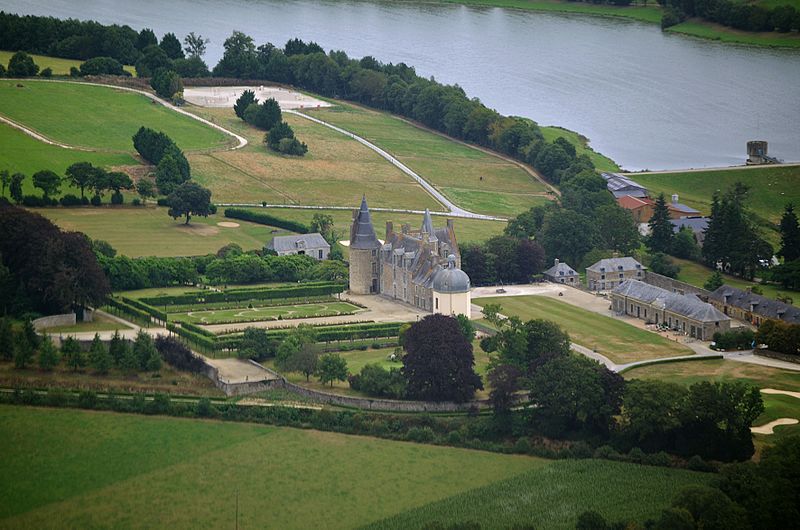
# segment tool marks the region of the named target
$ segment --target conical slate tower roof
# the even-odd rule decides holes
[[[437,241],[431,215],[429,209],[426,208],[423,219],[423,222],[421,228],[421,232],[429,234],[429,241]]]
[[[365,196],[363,196],[360,208],[353,222],[353,226],[351,230],[350,249],[376,249],[380,247],[380,243],[377,238],[372,224],[370,215]]]

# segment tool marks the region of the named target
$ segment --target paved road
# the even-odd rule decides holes
[[[284,112],[301,117],[334,130],[357,141],[372,150],[391,163],[399,169],[417,181],[424,189],[449,210],[451,215],[460,217],[487,220],[506,220],[502,218],[474,213],[461,208],[448,199],[426,180],[390,154],[381,148],[365,139],[337,126],[295,110],[286,110]]]

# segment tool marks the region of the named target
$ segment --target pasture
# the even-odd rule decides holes
[[[83,61],[75,59],[67,59],[33,54],[29,54],[36,64],[40,67],[40,71],[48,67],[52,69],[53,75],[69,75],[72,67],[79,68]],[[7,67],[10,59],[15,52],[11,51],[0,50],[0,64]],[[134,66],[125,66],[123,68],[135,77],[136,75]]]
[[[225,309],[191,311],[184,313],[173,313],[168,316],[171,321],[186,322],[202,325],[207,324],[215,324],[277,320],[297,319],[354,314],[362,309],[352,304],[331,299],[331,302],[307,303],[288,305],[253,307],[247,307],[245,302],[244,307]]]
[[[387,151],[431,183],[452,200],[463,199],[457,204],[466,209],[479,213],[513,216],[539,203],[548,196],[546,187],[516,164],[432,132],[422,129],[389,114],[338,102],[338,107],[308,111],[309,115],[341,127],[370,141]]]
[[[106,240],[121,254],[131,257],[148,256],[191,256],[212,253],[229,243],[238,243],[244,250],[261,249],[273,236],[289,233],[272,227],[237,220],[238,227],[226,227],[216,225],[226,219],[219,214],[206,217],[193,217],[189,226],[168,216],[166,207],[135,207],[80,208],[47,208],[34,210],[52,221],[63,229],[83,232],[93,239]]]
[[[0,114],[26,126],[53,140],[69,145],[95,149],[101,151],[134,152],[132,137],[142,125],[164,132],[172,138],[180,148],[188,151],[223,147],[233,140],[219,131],[190,118],[174,112],[142,95],[110,87],[103,87],[77,83],[55,82],[27,79],[19,82],[4,80],[0,85]]]
[[[582,346],[590,348],[617,363],[624,363],[642,360],[691,354],[692,350],[656,334],[620,320],[589,311],[551,298],[540,296],[514,296],[512,297],[480,298],[473,301],[481,306],[493,303],[502,305],[501,313],[507,316],[517,316],[524,321],[532,319],[546,319],[556,323],[568,332],[572,341]]]
[[[204,108],[192,107],[191,111],[247,138],[250,144],[241,150],[198,153],[189,156],[195,180],[212,190],[215,200],[221,202],[233,202],[357,207],[363,193],[367,195],[371,206],[398,208],[442,210],[442,206],[417,183],[371,150],[352,139],[300,117],[284,114],[284,120],[291,125],[299,139],[308,145],[309,152],[301,158],[282,155],[268,150],[263,142],[265,133],[246,124],[236,116],[231,108]]]
[[[23,408],[2,405],[0,409],[0,463],[5,473],[0,485],[0,526],[42,528],[57,524],[62,527],[130,527],[213,528],[234,526],[237,490],[240,528],[354,528],[549,464],[540,459],[321,432],[256,425],[71,410]]]

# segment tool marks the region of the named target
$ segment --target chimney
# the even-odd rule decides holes
[[[675,206],[676,205],[679,203],[679,195],[677,194],[672,194],[672,202]]]
[[[558,258],[555,258],[554,261],[554,265],[557,266],[558,266],[560,262]]]
[[[385,240],[388,241],[390,240],[390,237],[393,232],[393,222],[387,220],[386,225],[386,235]]]

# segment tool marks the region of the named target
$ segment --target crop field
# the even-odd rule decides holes
[[[595,510],[611,520],[635,520],[641,523],[646,519],[656,517],[662,509],[668,507],[672,498],[685,486],[707,484],[715,475],[688,471],[597,460],[560,460],[533,469],[514,477],[447,498],[374,523],[365,527],[371,530],[380,530],[437,527],[433,523],[443,523],[445,528],[454,523],[478,523],[483,528],[503,528],[528,527],[554,529],[573,529],[580,514],[588,510]]]
[[[457,203],[463,208],[480,213],[512,216],[528,209],[548,197],[547,188],[524,170],[515,164],[415,126],[391,115],[338,102],[338,107],[309,111],[309,115],[336,125],[365,138],[387,151],[431,183],[446,195],[455,201],[460,192],[462,201]]]
[[[725,170],[649,174],[645,175],[633,174],[631,178],[648,188],[653,196],[663,192],[667,197],[674,193],[678,193],[682,202],[697,209],[709,215],[713,194],[717,190],[726,190],[739,181],[750,186],[748,205],[754,214],[770,222],[777,224],[787,203],[800,204],[800,166],[771,167],[767,166]]]
[[[642,360],[692,354],[689,348],[668,340],[659,335],[634,326],[625,322],[546,297],[538,296],[516,296],[512,297],[482,298],[473,301],[481,306],[493,303],[502,305],[502,314],[509,316],[517,316],[523,320],[544,319],[555,322],[568,332],[573,342],[592,349],[617,363],[624,363]]]
[[[298,319],[353,314],[361,310],[358,306],[345,302],[332,301],[323,303],[310,303],[291,305],[260,307],[243,307],[231,309],[206,310],[192,311],[185,313],[174,313],[169,315],[169,320],[188,322],[195,324],[214,324],[246,322],[286,319]]]
[[[52,140],[75,146],[79,146],[106,151],[134,152],[132,137],[142,125],[161,131],[169,135],[181,149],[190,151],[225,146],[231,142],[230,137],[195,120],[172,111],[142,95],[108,87],[101,87],[75,83],[38,81],[29,79],[19,82],[6,80],[0,83],[0,114],[31,128]]]
[[[442,210],[442,206],[415,181],[378,155],[358,142],[327,128],[300,117],[284,114],[284,118],[294,130],[297,137],[309,146],[309,152],[300,158],[281,155],[268,150],[263,142],[264,132],[251,127],[235,116],[231,107],[214,109],[194,107],[190,110],[247,138],[250,144],[244,149],[193,154],[189,157],[195,180],[212,190],[216,201],[233,202],[335,206],[358,206],[363,193],[367,195],[371,206],[398,208]]]
[[[40,67],[40,71],[48,67],[52,69],[54,75],[69,75],[71,67],[79,68],[82,63],[80,60],[66,59],[54,57],[33,54],[29,54],[36,64]],[[0,64],[7,67],[8,63],[14,52],[8,51],[0,50]],[[131,66],[124,66],[124,69],[130,73],[135,77],[135,68]]]
[[[34,189],[30,175],[42,169],[49,169],[63,175],[67,167],[76,162],[85,161],[103,167],[126,166],[134,165],[139,163],[130,154],[124,153],[90,152],[66,149],[41,142],[4,123],[0,123],[0,170],[8,170],[11,174],[20,172],[28,176],[23,182],[23,193],[41,195],[41,190]],[[79,191],[63,184],[61,190],[62,194],[68,193],[79,194]],[[6,197],[10,191],[6,188]]]
[[[236,243],[246,250],[263,248],[274,236],[289,233],[272,227],[237,220],[239,227],[224,227],[216,224],[227,220],[219,214],[207,217],[193,217],[188,227],[180,220],[174,220],[167,213],[167,207],[106,207],[101,208],[46,208],[34,210],[64,229],[85,232],[90,238],[108,241],[121,254],[132,257],[145,256],[185,256],[200,255],[215,252],[228,243]]]
[[[233,527],[238,491],[239,527],[296,529],[317,528],[353,528],[548,464],[546,460],[313,431],[255,425],[70,410],[25,408],[2,406],[0,410],[0,465],[5,473],[0,485],[0,527],[48,528],[55,524],[61,527],[130,527],[211,528]],[[640,502],[631,496],[630,506]]]

